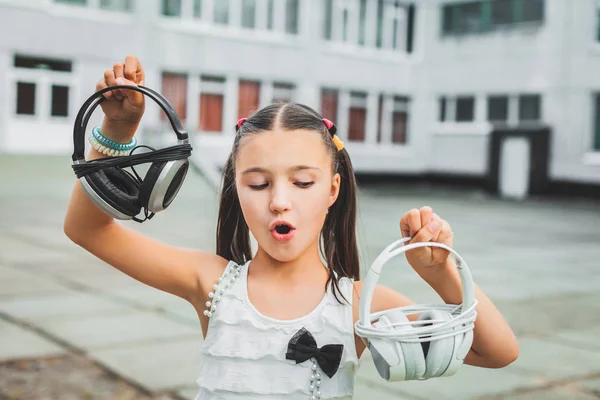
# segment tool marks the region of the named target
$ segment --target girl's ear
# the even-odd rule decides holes
[[[337,173],[332,177],[330,193],[329,206],[330,208],[335,202],[339,194],[341,181],[341,177],[339,173]]]

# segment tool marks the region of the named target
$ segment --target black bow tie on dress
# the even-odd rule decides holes
[[[318,364],[326,375],[330,378],[337,372],[341,359],[343,351],[343,344],[328,344],[318,349],[316,341],[311,333],[304,328],[302,328],[291,338],[288,344],[288,348],[286,354],[286,359],[291,360],[295,360],[297,364],[305,361],[311,358],[315,358]]]

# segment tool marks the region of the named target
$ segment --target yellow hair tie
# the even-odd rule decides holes
[[[335,144],[338,150],[339,151],[341,151],[343,148],[344,150],[344,143],[342,140],[341,141],[337,135],[333,135],[332,138],[333,143]]]

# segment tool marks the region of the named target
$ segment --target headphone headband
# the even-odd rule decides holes
[[[420,247],[439,247],[448,251],[454,256],[461,281],[462,291],[462,308],[463,312],[469,309],[476,303],[473,279],[466,263],[462,257],[453,249],[443,244],[434,242],[424,242],[409,244],[403,244],[411,240],[410,236],[394,242],[382,251],[378,257],[374,261],[365,278],[360,301],[359,312],[359,320],[361,325],[366,327],[371,325],[371,303],[374,291],[384,264],[392,258],[409,250]],[[393,249],[401,243],[402,247]]]
[[[101,102],[105,100],[103,94],[109,91],[120,89],[134,90],[142,93],[155,101],[165,113],[179,141],[183,141],[188,139],[188,134],[184,128],[176,112],[165,97],[159,93],[147,87],[143,86],[118,85],[104,88],[96,92],[87,99],[80,109],[75,120],[73,134],[74,148],[74,152],[72,156],[72,161],[85,160],[85,130],[89,120],[94,110]]]

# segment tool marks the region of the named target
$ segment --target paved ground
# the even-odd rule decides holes
[[[521,357],[512,365],[499,371],[465,367],[455,377],[385,385],[365,356],[356,383],[356,399],[599,399],[600,391],[600,206],[584,201],[531,201],[520,203],[498,201],[479,194],[437,190],[370,187],[361,192],[360,238],[366,264],[384,247],[398,236],[398,218],[408,209],[428,204],[451,223],[456,234],[456,247],[469,264],[475,279],[504,313],[520,339]],[[62,232],[62,219],[73,181],[68,158],[0,156],[0,361],[79,351],[126,379],[152,391],[177,393],[184,398],[193,399],[201,336],[193,309],[178,298],[150,289],[117,272],[72,245]],[[135,228],[173,244],[213,249],[217,196],[198,176],[191,175],[170,210]],[[436,296],[401,259],[388,263],[381,282],[423,303],[436,300]]]

